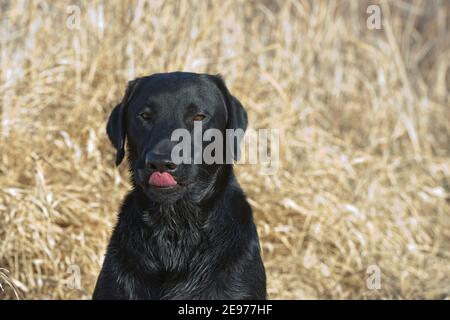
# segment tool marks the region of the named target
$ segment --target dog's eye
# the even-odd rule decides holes
[[[206,117],[207,116],[202,114],[198,114],[193,117],[193,121],[203,121]]]
[[[143,111],[145,112],[141,112],[139,115],[139,117],[146,121],[150,120],[151,115],[150,114],[148,111]]]

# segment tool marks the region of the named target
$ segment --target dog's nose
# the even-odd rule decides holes
[[[145,163],[146,167],[152,170],[162,172],[172,172],[176,170],[177,167],[178,166],[169,160],[163,159],[153,156],[149,153],[148,153],[145,158]]]
[[[171,162],[167,161],[155,161],[153,162],[147,163],[147,167],[148,167],[153,170],[161,172],[172,172],[176,170],[177,165]]]

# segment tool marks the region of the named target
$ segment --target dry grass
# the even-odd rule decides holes
[[[253,206],[262,242],[270,298],[450,298],[450,56],[449,35],[450,4],[445,1],[399,1],[383,4],[382,30],[368,30],[366,26],[366,3],[359,1],[153,1],[133,1],[129,6],[123,1],[90,1],[81,6],[80,29],[71,29],[66,26],[68,1],[5,1],[0,4],[0,79],[2,132],[0,142],[0,268],[0,284],[0,298],[16,298],[15,289],[21,298],[35,299],[90,298],[120,201],[129,186],[125,166],[117,170],[113,164],[114,152],[105,134],[105,123],[112,106],[121,98],[127,79],[162,71],[180,70],[223,74],[233,92],[247,108],[252,128],[283,128],[281,164],[276,176],[261,176],[257,166],[237,166],[239,178]],[[366,268],[376,264],[382,271],[381,290],[368,290]],[[74,264],[81,269],[81,289],[69,289]]]

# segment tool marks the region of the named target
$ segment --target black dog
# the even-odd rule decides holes
[[[114,108],[108,122],[107,133],[117,152],[116,165],[120,164],[123,159],[126,138],[133,189],[124,200],[93,295],[93,299],[266,299],[266,275],[261,257],[258,235],[253,220],[251,208],[235,178],[231,164],[174,164],[170,155],[175,143],[170,140],[173,129],[184,128],[192,132],[194,127],[194,121],[201,121],[202,129],[215,128],[224,133],[226,129],[247,129],[247,115],[240,102],[231,95],[220,77],[204,74],[176,72],[149,76],[130,81],[122,102]]]

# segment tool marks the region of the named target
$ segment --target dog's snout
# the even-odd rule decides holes
[[[155,162],[150,162],[148,165],[148,167],[156,171],[163,172],[174,172],[177,167],[177,165],[171,162],[167,161],[153,161]]]
[[[177,166],[176,164],[171,161],[170,160],[155,156],[150,153],[147,153],[145,159],[145,163],[146,167],[152,170],[162,172],[172,172],[176,170]]]
[[[146,168],[153,171],[166,172],[173,172],[177,169],[177,165],[171,160],[171,153],[174,143],[167,139],[163,139],[149,150],[145,153],[145,164]]]

